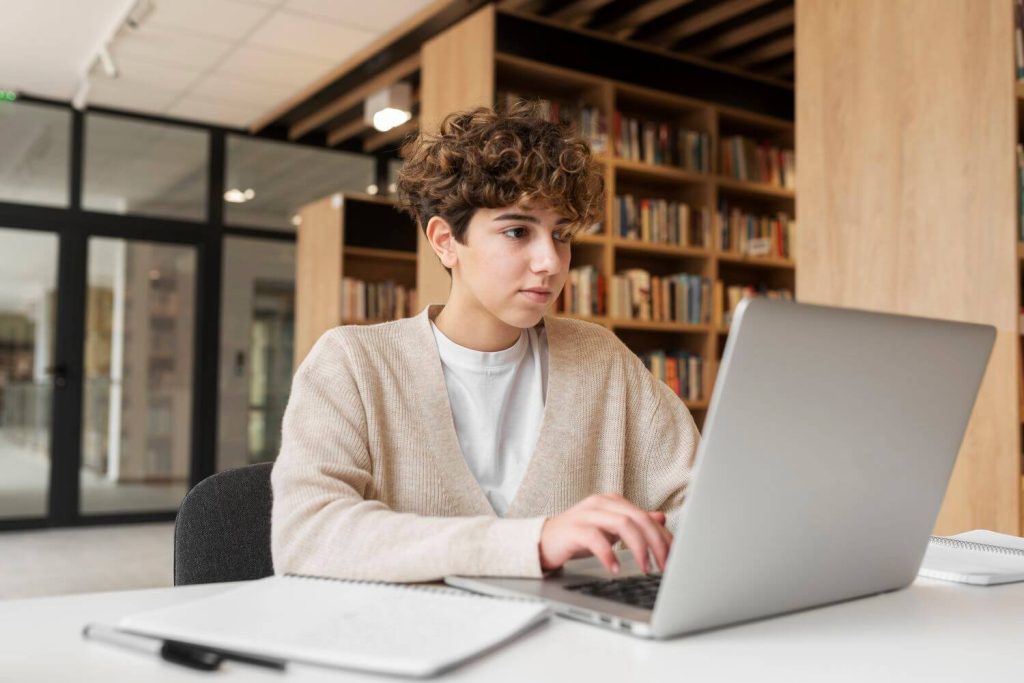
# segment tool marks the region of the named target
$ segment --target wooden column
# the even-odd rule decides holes
[[[297,233],[296,268],[296,318],[294,344],[294,366],[298,367],[320,336],[327,330],[339,324],[341,305],[340,283],[344,228],[341,215],[342,199],[340,195],[332,195],[303,206],[298,211],[301,221]]]
[[[1015,118],[1012,2],[1006,0],[796,0],[798,232],[796,238],[797,296],[800,301],[991,324],[998,328],[998,338],[937,525],[940,534],[982,527],[1010,533],[1019,533],[1020,463],[1020,419],[1018,411],[1018,307],[1015,220]]]
[[[488,5],[425,43],[421,50],[421,130],[436,132],[442,119],[451,112],[481,105],[490,106],[494,104],[495,62],[495,5]],[[419,235],[417,273],[417,298],[420,306],[446,302],[450,287],[450,278],[427,242],[421,230]]]

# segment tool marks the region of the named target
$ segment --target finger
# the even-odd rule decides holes
[[[581,544],[589,550],[594,556],[598,558],[608,571],[614,574],[618,573],[620,568],[611,544],[599,528],[591,526],[589,530],[585,531],[580,539]]]
[[[631,503],[624,499],[614,499],[606,497],[604,501],[604,511],[628,516],[640,530],[654,554],[659,568],[663,571],[667,560],[670,542],[663,533],[664,526],[654,521],[646,511],[641,510]]]
[[[641,569],[646,575],[649,571],[649,554],[650,546],[646,537],[639,527],[627,516],[611,516],[610,523],[616,524],[617,533],[634,556]]]
[[[623,542],[636,559],[637,563],[646,574],[649,570],[649,564],[648,553],[649,545],[646,538],[639,528],[628,516],[597,510],[590,513],[583,519],[584,523],[591,523],[606,536],[612,534]]]
[[[670,547],[673,540],[673,535],[666,525],[667,517],[665,513],[657,511],[647,513],[658,523],[658,529]]]

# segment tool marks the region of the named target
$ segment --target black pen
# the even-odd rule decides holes
[[[229,660],[281,670],[285,668],[286,662],[282,660],[260,657],[181,642],[136,634],[101,624],[88,624],[83,629],[83,637],[148,654],[157,655],[166,661],[195,669],[209,671],[216,670],[224,660]]]

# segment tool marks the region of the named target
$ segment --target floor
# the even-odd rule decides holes
[[[0,428],[0,518],[45,516],[50,472],[50,465],[45,444],[30,447],[9,437]],[[187,490],[187,483],[147,484],[113,482],[84,468],[80,474],[81,499],[82,511],[87,514],[100,513],[162,511],[175,511]]]
[[[0,600],[49,595],[169,586],[173,585],[173,523],[157,523],[64,529],[0,532]]]

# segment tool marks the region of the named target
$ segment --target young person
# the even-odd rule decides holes
[[[422,133],[407,146],[398,187],[402,206],[414,217],[453,281],[447,304],[428,306],[416,317],[378,325],[337,327],[323,334],[296,372],[283,423],[282,447],[273,471],[272,551],[275,571],[368,580],[425,581],[451,574],[538,577],[574,558],[594,553],[612,574],[619,571],[612,544],[622,541],[646,571],[664,567],[672,538],[668,528],[681,506],[699,434],[683,402],[607,329],[589,322],[546,316],[567,278],[572,236],[601,219],[604,181],[586,143],[562,126],[541,120],[532,106],[521,102],[503,113],[484,108],[448,115],[436,135]]]

